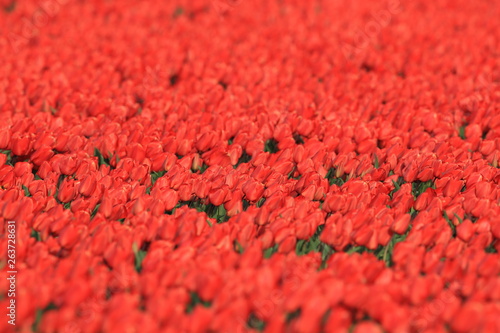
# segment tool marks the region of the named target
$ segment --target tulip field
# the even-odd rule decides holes
[[[500,1],[474,0],[350,0],[0,0],[0,329],[0,333],[157,333],[329,332],[352,333],[500,333]]]

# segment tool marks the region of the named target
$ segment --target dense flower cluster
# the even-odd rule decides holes
[[[495,19],[500,17],[499,1],[396,1],[369,3],[358,1],[306,1],[222,0],[164,1],[20,1],[2,0],[0,14],[2,61],[0,69],[0,231],[5,236],[7,220],[17,221],[17,328],[19,332],[282,332],[500,332],[500,169],[500,36]],[[1,278],[0,308],[7,308],[7,281]],[[1,265],[5,272],[7,237],[0,237]],[[3,317],[0,332],[13,330]]]

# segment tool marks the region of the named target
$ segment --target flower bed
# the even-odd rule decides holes
[[[15,327],[3,318],[0,325],[1,332],[328,332],[500,332],[500,171],[500,88],[499,34],[495,18],[500,17],[500,6],[497,2],[391,1],[384,3],[317,1],[201,0],[168,2],[51,0],[43,2],[2,0],[0,16],[2,60],[0,69],[0,201],[2,268],[0,307],[5,310],[10,304],[7,257],[9,220],[15,224],[16,308]]]

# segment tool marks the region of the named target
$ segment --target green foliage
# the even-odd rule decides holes
[[[375,153],[374,156],[374,166],[377,170],[380,166],[380,165],[378,157]]]
[[[132,247],[132,248],[135,258],[134,257],[134,262],[135,268],[138,273],[140,273],[142,269],[142,263],[145,258],[147,251],[143,250],[144,249],[139,249],[136,243],[134,243]]]
[[[236,169],[239,165],[243,163],[247,163],[250,162],[251,158],[250,154],[249,156],[244,150],[243,152],[239,159],[238,160],[237,164],[232,167]]]
[[[157,172],[152,172],[151,175],[151,181],[152,185],[154,185],[158,179],[159,178],[163,176],[164,174],[165,176],[166,171],[161,171]]]
[[[394,248],[397,243],[404,241],[407,237],[411,229],[411,225],[406,232],[402,235],[394,234],[389,242],[386,246],[378,246],[378,248],[374,250],[369,249],[364,246],[352,246],[348,247],[346,251],[348,254],[357,253],[363,253],[365,252],[372,253],[376,256],[378,260],[384,261],[387,267],[391,267],[393,264],[392,257]]]
[[[14,166],[12,152],[9,150],[0,150],[0,153],[5,154],[7,157],[6,161],[6,165],[9,165]]]
[[[236,240],[234,240],[233,245],[234,249],[237,253],[242,254],[244,251],[244,249],[242,245]]]
[[[330,185],[332,185],[334,184],[340,187],[341,186],[347,181],[343,178],[337,177],[334,175],[336,174],[336,170],[335,168],[331,168],[327,173],[325,177],[327,179],[328,179]]]
[[[452,221],[447,214],[447,212],[445,211],[443,211],[443,216],[446,221],[450,227],[452,231],[452,236],[455,237],[456,237],[456,228]]]
[[[211,306],[213,304],[209,301],[206,301],[202,300],[196,292],[191,292],[191,297],[190,301],[187,305],[185,311],[188,314],[192,312],[196,306],[200,305],[207,308]]]
[[[199,170],[199,173],[202,174],[207,170],[209,166],[206,164],[204,162]]]
[[[286,316],[286,322],[289,323],[300,316],[301,314],[301,309],[299,308],[292,312],[287,313]]]
[[[412,194],[415,199],[417,198],[429,188],[435,188],[435,185],[433,181],[431,180],[424,182],[418,181],[414,181],[412,184]]]
[[[399,177],[397,181],[392,181],[395,188],[389,193],[389,197],[392,199],[395,192],[399,191],[401,187],[401,185],[405,183],[405,182],[403,177]]]
[[[384,250],[381,255],[379,254],[376,258],[383,260],[386,264],[387,267],[391,267],[393,264],[392,257],[394,248],[397,243],[404,241],[407,237],[411,228],[409,228],[406,233],[402,235],[396,234],[393,235],[389,243],[389,244],[384,247]]]
[[[464,140],[466,139],[465,131],[466,127],[466,125],[464,125],[460,127],[459,130],[459,137]]]
[[[302,136],[300,134],[296,133],[293,136],[295,143],[299,145],[299,144],[303,144],[305,143]]]
[[[90,216],[91,220],[93,219],[98,211],[99,210],[100,204],[97,204],[92,211]]]
[[[275,245],[265,250],[264,251],[263,255],[265,259],[269,259],[272,255],[278,251],[278,244],[275,244]]]
[[[260,332],[264,331],[266,324],[263,320],[259,319],[254,313],[251,313],[249,317],[247,322],[247,326],[248,328],[256,330]]]
[[[42,309],[37,309],[35,315],[35,320],[32,325],[32,327],[31,327],[33,332],[38,332],[39,326],[44,314],[49,311],[53,310],[57,310],[59,308],[53,303],[51,303]]]
[[[28,188],[24,185],[22,185],[22,187],[24,191],[25,196],[27,197],[31,197],[31,193],[30,193]]]
[[[277,141],[274,139],[270,139],[268,140],[267,140],[264,147],[264,151],[272,154],[275,153],[279,151],[278,145],[278,141]]]
[[[489,246],[485,248],[485,252],[488,253],[498,253],[495,247],[494,246],[495,240],[494,242],[489,245]]]
[[[32,230],[30,234],[30,237],[34,238],[38,241],[41,241],[41,237],[39,232],[32,228]]]
[[[98,165],[100,166],[104,164],[109,166],[110,164],[110,162],[108,158],[104,158],[102,154],[98,148],[94,148],[94,157],[95,155],[98,159]]]
[[[321,253],[322,257],[322,262],[321,269],[325,268],[326,262],[331,255],[333,254],[334,250],[328,244],[321,242],[320,237],[321,233],[324,229],[324,225],[319,225],[314,235],[307,240],[299,240],[296,245],[296,255],[303,255],[307,254],[311,252],[317,252]]]

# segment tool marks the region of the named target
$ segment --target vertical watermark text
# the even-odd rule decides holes
[[[7,295],[9,302],[7,308],[7,315],[9,324],[15,326],[16,324],[16,282],[17,278],[16,261],[16,226],[15,221],[7,221],[7,274],[8,286]]]

